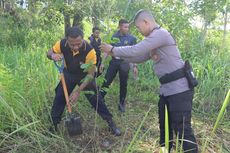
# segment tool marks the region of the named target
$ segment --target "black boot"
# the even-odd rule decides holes
[[[125,102],[120,102],[118,106],[118,110],[123,113],[124,111],[125,113]]]
[[[106,122],[108,122],[109,129],[112,133],[113,134],[116,136],[120,136],[121,135],[121,131],[117,128],[115,123],[114,123],[112,119]]]

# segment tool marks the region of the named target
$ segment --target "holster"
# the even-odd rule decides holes
[[[188,82],[189,88],[192,89],[198,85],[198,81],[195,76],[193,72],[192,67],[188,60],[186,60],[183,68],[177,70],[170,73],[166,74],[159,79],[159,80],[161,84],[165,84],[179,79],[185,77],[186,77],[186,78]]]

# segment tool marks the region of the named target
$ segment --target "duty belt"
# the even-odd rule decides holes
[[[159,79],[159,80],[161,84],[165,84],[179,79],[185,77],[185,73],[184,68],[180,68],[182,69],[179,69],[170,73],[166,74]]]

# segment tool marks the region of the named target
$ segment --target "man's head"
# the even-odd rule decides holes
[[[141,10],[137,12],[134,18],[134,22],[137,28],[142,35],[147,36],[150,34],[154,27],[158,26],[157,25],[154,18],[151,13],[145,10]]]
[[[67,42],[72,51],[78,51],[81,46],[82,46],[83,40],[83,33],[81,29],[76,26],[72,27],[70,27],[67,31],[66,36],[67,38]]]
[[[97,27],[93,27],[92,31],[93,35],[95,38],[99,38],[100,33],[100,29]]]
[[[127,20],[121,19],[119,22],[119,30],[122,35],[124,35],[128,34],[129,30],[129,22]]]

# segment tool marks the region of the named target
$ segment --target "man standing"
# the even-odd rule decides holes
[[[75,101],[79,98],[80,94],[83,90],[94,92],[92,93],[86,93],[85,95],[88,100],[97,112],[108,124],[113,134],[117,136],[121,135],[120,130],[116,126],[112,119],[112,115],[107,108],[104,102],[104,98],[100,94],[97,96],[96,86],[94,78],[96,59],[96,55],[94,50],[83,38],[83,34],[82,30],[77,27],[72,27],[67,30],[66,38],[56,42],[56,44],[48,51],[47,56],[50,60],[59,61],[62,57],[64,58],[65,66],[63,73],[64,73],[66,83],[68,92],[68,94],[72,93],[70,97],[71,102]],[[63,84],[59,83],[55,90],[56,94],[54,100],[51,112],[52,121],[54,126],[54,129],[57,130],[57,126],[61,119],[61,115],[63,114],[64,110],[66,104],[62,85]],[[86,72],[81,68],[81,64],[92,64],[92,67]],[[76,85],[80,86],[75,90],[74,89]]]
[[[125,61],[119,57],[113,56],[111,62],[110,60],[109,66],[105,75],[105,80],[102,86],[101,95],[104,97],[106,95],[106,91],[102,89],[107,88],[109,88],[110,85],[118,72],[119,72],[120,86],[120,101],[118,107],[118,109],[122,112],[126,111],[125,110],[125,100],[127,92],[127,85],[129,73],[130,65],[127,61]],[[119,30],[113,35],[111,39],[118,38],[119,40],[119,42],[111,45],[115,46],[127,46],[136,44],[136,38],[130,34],[129,33],[129,24],[127,20],[121,19],[119,22]],[[137,73],[137,68],[135,64],[134,63],[133,69],[134,73]]]
[[[179,136],[179,140],[183,145],[183,151],[191,153],[197,153],[198,149],[195,137],[191,126],[192,104],[194,92],[193,88],[189,86],[189,78],[184,75],[185,62],[182,59],[176,43],[172,36],[168,31],[161,27],[156,23],[154,18],[150,12],[144,10],[140,10],[136,15],[134,21],[137,28],[142,35],[146,38],[137,44],[132,46],[122,47],[116,47],[106,44],[101,45],[101,49],[112,56],[119,57],[128,61],[138,63],[146,61],[150,59],[154,61],[154,66],[155,73],[158,77],[161,83],[160,90],[160,97],[158,105],[160,129],[160,144],[162,147],[165,146],[165,127],[164,123],[165,115],[165,106],[167,106],[169,118],[169,136],[170,140],[169,152],[172,146],[173,135],[173,131]]]
[[[101,45],[100,30],[98,27],[93,27],[92,31],[92,35],[89,37],[90,43],[90,44],[94,49],[96,52],[97,60],[96,64],[97,68],[96,77],[100,76],[103,70],[101,68],[101,61],[102,61],[100,48],[98,47]]]

